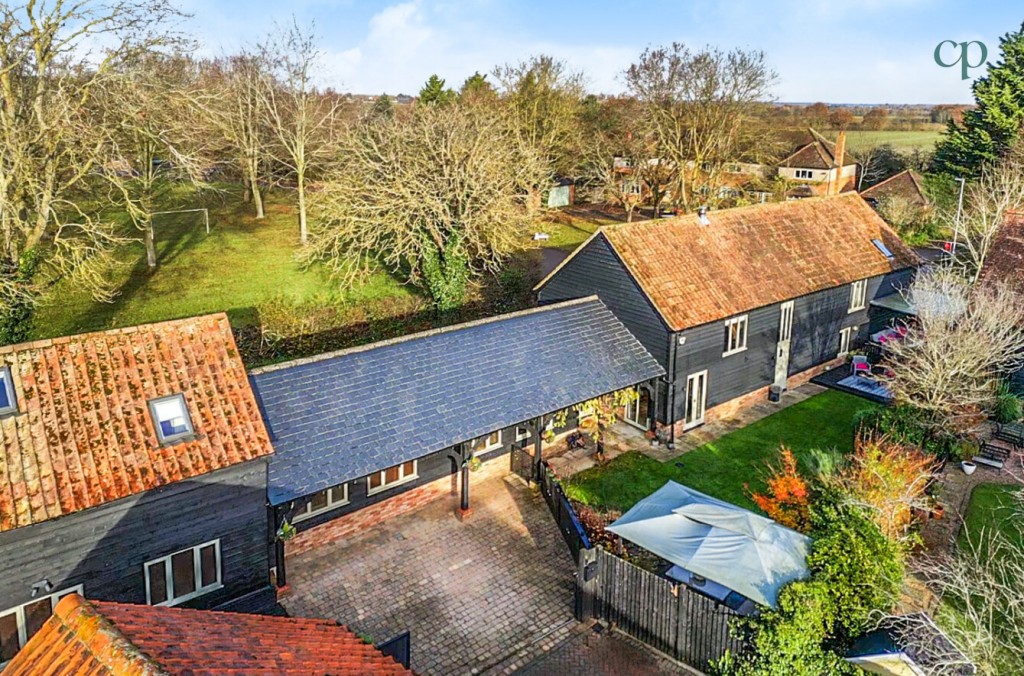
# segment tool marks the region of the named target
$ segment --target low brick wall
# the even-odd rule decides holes
[[[705,413],[705,424],[733,417],[741,410],[753,404],[767,399],[770,386],[766,386],[708,409]],[[813,378],[845,361],[846,357],[840,357],[788,377],[788,389],[791,390],[807,383]],[[676,421],[675,426],[675,436],[684,435],[684,421]],[[659,429],[666,427],[659,424]]]
[[[300,533],[286,543],[286,555],[300,554],[321,545],[335,542],[359,534],[389,519],[418,509],[429,503],[446,496],[452,498],[452,509],[458,509],[460,493],[459,474],[445,476],[408,490],[398,492],[393,496]],[[488,479],[503,476],[509,472],[509,455],[504,453],[483,463],[478,470],[470,472],[470,500],[473,507],[473,486]]]

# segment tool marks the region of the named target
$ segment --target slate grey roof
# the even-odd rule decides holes
[[[277,505],[489,433],[664,374],[664,370],[597,297],[590,297],[304,360],[255,370],[251,378],[270,430],[275,453],[271,458],[268,491],[270,503]]]

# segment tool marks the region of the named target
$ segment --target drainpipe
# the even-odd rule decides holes
[[[675,422],[674,418],[676,399],[676,363],[678,340],[679,338],[677,333],[670,332],[669,359],[669,367],[667,376],[666,376],[669,389],[667,399],[669,409],[666,414],[666,420],[670,423],[669,439],[666,447],[670,450],[674,449],[675,433]]]
[[[543,443],[543,432],[545,425],[544,416],[539,416],[532,424],[533,427],[532,432],[534,440],[535,453],[534,462],[534,478],[535,482],[540,482],[543,463],[542,451]]]
[[[461,444],[459,448],[461,459],[460,469],[461,489],[460,505],[457,516],[461,519],[465,519],[471,512],[470,506],[469,467],[469,458],[467,454],[467,444]]]

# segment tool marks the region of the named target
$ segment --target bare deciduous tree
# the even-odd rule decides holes
[[[532,147],[549,162],[551,173],[564,175],[571,172],[577,161],[575,153],[579,146],[579,116],[584,89],[584,81],[581,73],[571,71],[566,63],[546,55],[539,55],[517,64],[508,64],[495,69],[494,75],[504,99],[514,129],[522,141]]]
[[[519,245],[532,220],[527,197],[545,174],[544,164],[533,149],[521,142],[505,121],[482,108],[454,106],[423,106],[406,115],[369,120],[353,129],[315,197],[316,224],[308,255],[326,260],[348,282],[378,261],[415,283],[423,284],[441,310],[451,309],[462,301],[468,277],[485,269],[493,269]]]
[[[891,369],[890,388],[896,400],[910,404],[927,414],[936,432],[959,434],[966,432],[995,405],[998,382],[1019,367],[1024,356],[1024,304],[1019,296],[1002,283],[974,287],[956,268],[938,268],[921,272],[904,295],[916,309],[917,317],[904,339],[889,344]]]
[[[112,2],[55,0],[48,3],[31,2],[0,7],[0,169],[0,294],[0,338],[10,341],[24,336],[34,299],[42,292],[40,274],[45,269],[57,275],[74,275],[100,298],[110,292],[103,273],[117,240],[110,223],[95,206],[85,186],[99,163],[106,134],[97,129],[93,95],[120,62],[137,54],[170,42],[166,27],[180,15],[166,0],[116,0]],[[96,44],[106,47],[102,53],[95,51]]]
[[[1015,144],[1004,158],[998,163],[984,168],[979,179],[966,186],[962,217],[957,221],[956,214],[947,214],[947,219],[959,234],[958,259],[967,265],[971,273],[973,281],[977,281],[997,233],[1004,221],[1008,211],[1018,210],[1024,207],[1024,138]]]
[[[629,92],[644,104],[647,121],[667,159],[679,168],[676,198],[687,209],[696,195],[717,195],[720,175],[725,163],[738,160],[743,154],[752,160],[770,137],[761,126],[755,113],[768,96],[777,75],[769,68],[763,52],[735,50],[725,52],[710,47],[695,53],[679,42],[667,47],[649,48],[624,73]]]
[[[195,70],[193,62],[188,57],[147,54],[124,65],[104,85],[97,97],[101,102],[108,138],[101,173],[113,191],[111,202],[124,208],[136,227],[142,231],[149,268],[157,265],[153,217],[155,212],[166,209],[173,204],[175,193],[183,186],[201,187],[204,173],[213,164],[208,156],[203,128],[197,119]]]
[[[972,534],[955,552],[934,556],[918,557],[911,567],[944,600],[936,619],[945,633],[978,669],[978,674],[993,675],[1024,673],[1024,587],[1024,508],[1022,504],[1022,491],[1018,489],[1011,515],[1007,514],[998,527],[986,527]],[[911,615],[899,618],[905,626],[901,639],[921,654],[928,655],[934,663],[934,674],[959,674],[966,663],[956,651],[944,650],[933,641],[934,632],[924,617]]]
[[[307,205],[307,181],[311,173],[333,154],[340,101],[338,97],[318,90],[314,83],[314,75],[320,56],[313,27],[301,27],[294,21],[289,27],[279,30],[276,38],[261,49],[262,56],[270,70],[273,78],[266,78],[262,93],[265,121],[275,140],[276,149],[275,158],[287,168],[296,185],[301,245],[306,245],[308,240]]]
[[[266,65],[260,55],[243,51],[235,55],[213,61],[205,65],[202,95],[199,100],[206,117],[223,137],[243,179],[246,199],[252,199],[257,220],[265,217],[263,194],[260,183],[263,178],[269,153],[270,131],[266,124],[267,116],[262,108],[265,98],[263,94],[268,76]]]

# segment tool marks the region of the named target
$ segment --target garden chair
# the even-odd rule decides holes
[[[862,355],[856,355],[852,357],[851,363],[852,375],[871,376],[871,366],[867,357]]]

